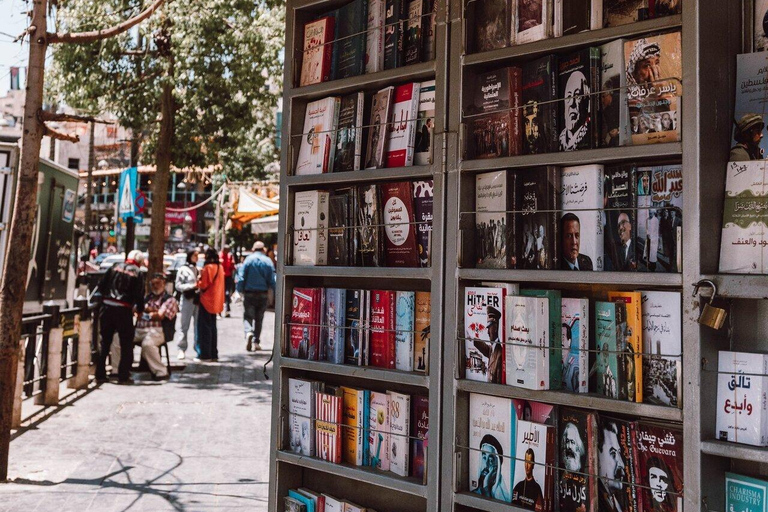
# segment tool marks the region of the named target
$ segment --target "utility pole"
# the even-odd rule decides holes
[[[95,158],[95,122],[91,121],[90,125],[89,146],[88,162],[87,177],[85,199],[84,218],[84,229],[90,244],[90,235],[92,214],[91,212],[92,206],[93,184],[93,171],[96,165]],[[51,142],[53,143],[53,138]]]

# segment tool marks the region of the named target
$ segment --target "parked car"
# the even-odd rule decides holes
[[[116,263],[124,262],[126,258],[125,253],[114,254],[110,255],[103,259],[99,266],[99,271],[105,271],[112,267]]]

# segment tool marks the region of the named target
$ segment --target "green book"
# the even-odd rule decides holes
[[[768,492],[768,481],[726,472],[725,477],[725,510],[731,512],[766,512],[766,496]]]
[[[597,355],[596,356],[596,378],[597,382],[596,389],[597,393],[611,398],[618,399],[619,395],[620,374],[618,358],[619,342],[617,335],[617,308],[622,307],[618,303],[597,301],[595,305],[595,326]]]
[[[538,290],[526,289],[520,291],[520,295],[525,296],[545,298],[549,300],[549,315],[550,323],[549,328],[550,338],[549,340],[550,352],[549,360],[550,364],[550,376],[549,389],[554,390],[560,390],[562,387],[562,342],[561,309],[562,303],[561,292],[558,290]]]

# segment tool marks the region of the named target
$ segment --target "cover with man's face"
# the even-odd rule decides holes
[[[516,457],[515,463],[514,484],[512,495],[512,503],[519,507],[530,510],[545,510],[552,499],[548,492],[550,488],[547,468],[553,461],[549,460],[547,446],[549,441],[548,436],[548,429],[554,428],[549,426],[523,420],[519,420],[517,428]]]
[[[559,462],[560,469],[558,487],[561,512],[573,512],[597,510],[597,496],[596,489],[597,481],[594,477],[596,470],[595,438],[596,434],[596,414],[583,410],[561,407],[558,426]]]
[[[683,435],[681,430],[647,424],[638,421],[635,442],[637,454],[638,472],[638,479],[641,486],[640,512],[681,512],[683,508]]]
[[[471,393],[469,403],[469,472],[470,491],[487,497],[507,502],[511,501],[512,477],[515,465],[514,443],[517,420],[513,412],[511,399]]]

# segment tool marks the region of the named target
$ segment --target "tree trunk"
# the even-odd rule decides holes
[[[37,181],[41,143],[44,131],[41,115],[43,104],[44,68],[47,46],[47,0],[34,0],[30,26],[36,27],[29,37],[29,55],[23,125],[21,156],[17,181],[15,202],[8,246],[15,248],[7,253],[0,292],[0,481],[7,481],[11,422],[24,300],[26,289],[26,277],[30,259],[31,243],[37,199]]]
[[[135,223],[133,218],[128,218],[126,221],[126,231],[125,248],[126,254],[135,248]],[[137,134],[133,134],[131,140],[130,167],[138,167],[139,143],[140,138]]]

